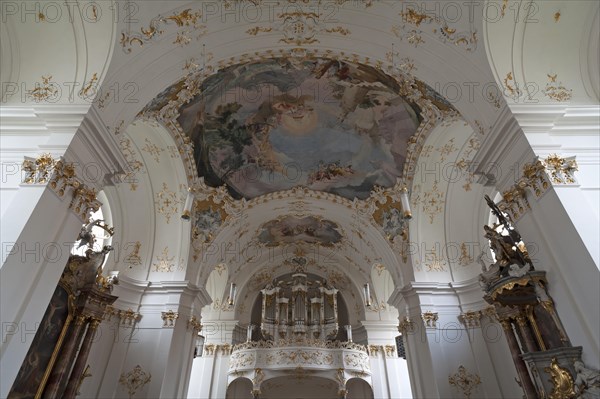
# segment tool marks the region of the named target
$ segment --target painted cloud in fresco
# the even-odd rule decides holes
[[[338,225],[332,221],[322,220],[312,216],[301,218],[293,216],[285,216],[284,218],[272,220],[262,225],[259,230],[258,241],[269,246],[274,246],[302,241],[313,244],[317,243],[325,246],[329,246],[339,242],[342,236],[338,231]]]
[[[407,141],[416,131],[419,124],[418,111],[399,96],[396,82],[372,67],[324,59],[293,63],[281,58],[228,67],[203,82],[203,92],[180,109],[179,123],[183,130],[193,140],[198,173],[211,186],[226,184],[234,197],[250,199],[271,192],[289,189],[298,186],[334,193],[350,199],[368,197],[374,185],[390,187],[401,174],[406,155]]]

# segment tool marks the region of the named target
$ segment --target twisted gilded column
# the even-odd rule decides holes
[[[76,359],[75,364],[71,373],[64,396],[64,398],[75,398],[79,384],[79,381],[84,370],[94,337],[97,328],[101,321],[93,317],[90,322],[84,339]]]
[[[69,375],[69,372],[75,360],[75,354],[83,336],[88,317],[80,314],[76,318],[73,329],[70,332],[67,340],[60,353],[57,363],[55,364],[47,386],[44,391],[43,398],[53,398],[60,397],[67,383]]]
[[[532,382],[527,368],[521,356],[520,348],[513,330],[511,321],[508,319],[502,319],[500,322],[504,330],[509,347],[519,378],[521,385],[525,394],[526,399],[533,399],[537,398],[537,392]]]

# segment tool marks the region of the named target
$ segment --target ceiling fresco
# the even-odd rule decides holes
[[[198,174],[211,187],[226,185],[233,197],[250,199],[269,193],[301,186],[342,196],[349,199],[366,199],[375,186],[391,187],[401,175],[407,152],[407,140],[416,133],[421,121],[419,107],[398,94],[400,90],[396,81],[379,70],[365,65],[321,58],[291,61],[285,58],[274,58],[237,65],[223,69],[203,82],[199,95],[180,107],[176,121],[194,145],[194,156]],[[144,111],[155,111],[171,100],[179,88],[180,82],[164,90]]]
[[[285,217],[269,221],[260,227],[258,237],[259,242],[268,246],[275,246],[303,241],[308,243],[329,246],[339,242],[342,237],[339,231],[339,227],[336,223],[311,216],[300,218],[293,216],[285,216]]]

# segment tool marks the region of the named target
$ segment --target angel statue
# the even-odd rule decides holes
[[[585,399],[600,398],[600,372],[586,368],[583,362],[578,360],[573,363],[576,374],[575,384],[578,391],[578,397]]]
[[[532,262],[528,255],[521,237],[519,233],[511,224],[505,215],[491,199],[485,194],[486,201],[490,207],[493,214],[497,216],[499,224],[492,227],[484,225],[485,236],[490,242],[490,247],[494,253],[496,258],[496,264],[499,268],[501,276],[511,275],[512,276],[521,276],[534,269]],[[497,230],[497,226],[502,226],[504,235]]]
[[[96,220],[90,219],[89,223],[83,226],[78,236],[79,244],[77,248],[87,245],[91,248],[94,244],[96,240],[96,236],[92,233],[94,227],[98,227],[104,230],[111,236],[114,234],[114,230],[105,223],[103,219],[98,219]],[[101,237],[104,239],[109,237]]]

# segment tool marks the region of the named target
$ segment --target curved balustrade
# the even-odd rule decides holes
[[[346,381],[351,378],[363,378],[367,383],[371,384],[371,374],[369,358],[366,347],[362,345],[350,342],[328,342],[317,340],[283,340],[278,342],[268,341],[247,342],[234,346],[230,359],[228,374],[228,383],[239,377],[249,378],[253,383],[254,390],[259,390],[262,382],[275,377],[287,376],[291,378],[307,378],[317,372],[319,377],[327,378],[335,381],[339,384],[340,390],[344,389]]]

